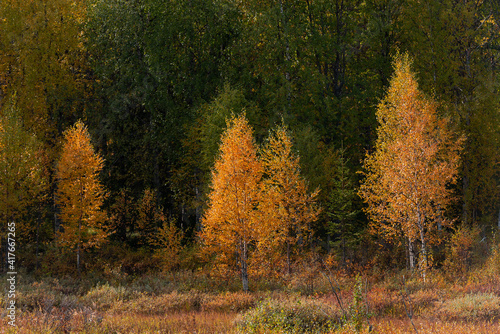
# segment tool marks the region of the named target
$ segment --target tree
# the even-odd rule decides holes
[[[499,131],[498,104],[498,78],[497,74],[500,37],[497,32],[500,3],[496,1],[465,1],[447,0],[437,1],[408,1],[403,11],[401,22],[404,28],[400,37],[401,47],[415,56],[415,69],[420,73],[419,80],[423,92],[435,94],[439,100],[448,105],[447,113],[454,118],[467,138],[464,144],[460,174],[461,186],[456,188],[461,197],[461,221],[470,226],[476,223],[491,225],[495,224],[498,211],[500,165],[494,161],[498,154]]]
[[[220,153],[212,172],[212,180],[211,191],[208,197],[208,207],[202,219],[202,230],[200,235],[204,250],[210,254],[215,254],[215,260],[224,266],[229,266],[239,263],[241,272],[243,290],[248,292],[248,262],[251,243],[255,240],[259,227],[258,213],[257,208],[260,192],[260,182],[262,175],[262,165],[257,158],[257,151],[250,126],[249,126],[244,113],[239,116],[230,118],[227,123],[227,129],[221,137]]]
[[[227,83],[221,90],[218,96],[209,103],[202,105],[197,111],[197,119],[186,127],[186,136],[182,142],[184,153],[179,162],[178,166],[172,170],[170,182],[175,193],[175,197],[185,218],[187,212],[194,210],[196,230],[199,226],[202,206],[207,196],[211,171],[217,157],[222,133],[226,130],[226,121],[235,112],[245,111],[246,117],[256,133],[256,137],[259,138],[259,129],[263,134],[264,121],[259,109],[247,100],[240,90],[232,88]]]
[[[182,231],[178,229],[173,218],[170,217],[169,219],[165,219],[155,236],[155,239],[153,243],[158,248],[155,253],[162,263],[162,269],[165,271],[169,271],[177,269],[180,264],[180,254],[183,249],[182,242],[184,235]],[[175,278],[175,273],[173,277]]]
[[[316,205],[316,198],[319,192],[319,188],[312,193],[308,193],[306,180],[300,175],[299,156],[293,151],[292,140],[286,127],[282,125],[272,132],[261,152],[261,160],[263,165],[265,176],[262,182],[262,192],[267,197],[260,202],[260,207],[263,214],[263,227],[260,231],[265,233],[259,240],[259,246],[264,248],[269,247],[275,252],[281,253],[281,247],[286,246],[286,273],[291,274],[291,265],[292,247],[297,244],[301,239],[303,244],[311,233],[310,224],[318,218],[319,210]]]
[[[333,185],[329,195],[327,206],[327,213],[330,219],[328,223],[328,227],[330,235],[340,234],[340,246],[342,253],[342,263],[346,267],[346,242],[355,240],[356,234],[354,219],[358,213],[355,207],[355,200],[357,196],[356,189],[353,184],[351,173],[347,165],[348,160],[344,157],[346,149],[342,148],[339,151],[335,160],[334,171],[334,176],[332,180]]]
[[[41,141],[53,147],[65,126],[75,121],[74,114],[83,111],[84,107],[82,102],[86,101],[84,93],[87,80],[84,53],[81,43],[81,25],[84,20],[86,8],[86,1],[55,0],[39,1],[8,0],[0,2],[0,82],[0,86],[5,96],[16,97],[16,102],[20,110],[22,119],[25,125],[34,131]]]
[[[171,182],[161,182],[170,178],[172,168],[184,155],[180,144],[185,136],[185,124],[191,124],[195,116],[194,112],[204,101],[210,101],[222,84],[224,78],[220,71],[223,62],[228,56],[227,49],[238,30],[235,21],[236,11],[224,1],[186,0],[94,0],[89,9],[89,19],[85,27],[86,44],[95,76],[99,105],[90,110],[89,119],[94,128],[106,158],[110,163],[106,165],[107,184],[113,192],[118,192],[117,185],[126,186],[137,199],[145,188],[149,188],[156,191],[159,203],[164,205],[173,204],[168,196],[178,189],[167,189]]]
[[[443,217],[442,212],[452,201],[451,191],[448,185],[456,180],[460,152],[463,141],[462,137],[457,138],[453,134],[448,120],[437,118],[437,103],[426,97],[419,91],[417,82],[411,68],[411,61],[408,55],[397,55],[394,61],[394,72],[387,94],[378,106],[377,117],[379,124],[377,131],[378,136],[375,146],[375,151],[367,156],[364,163],[366,177],[359,193],[368,205],[367,212],[375,224],[374,229],[383,236],[390,238],[402,233],[408,241],[410,262],[410,267],[414,268],[413,245],[416,240],[420,240],[422,265],[424,272],[428,262],[428,239],[437,228],[451,222]]]
[[[17,221],[26,212],[28,207],[34,203],[42,201],[48,186],[46,171],[41,167],[43,160],[42,144],[33,133],[25,129],[16,106],[8,104],[3,108],[0,120],[0,220],[7,222]],[[18,233],[18,239],[26,239],[31,227],[25,222],[20,221],[15,225]],[[38,219],[36,228],[38,248],[38,235],[40,222]]]
[[[159,228],[163,225],[166,220],[162,207],[158,206],[158,198],[156,192],[150,189],[145,189],[142,197],[137,204],[137,220],[134,226],[135,233],[138,237],[138,241],[139,245],[144,246],[153,245],[156,241],[155,236],[157,233]]]
[[[101,208],[107,194],[99,180],[99,173],[102,169],[104,161],[94,150],[89,133],[83,122],[79,121],[73,126],[64,132],[64,141],[61,156],[57,165],[56,175],[58,182],[58,188],[56,192],[56,203],[60,209],[60,216],[63,222],[62,231],[59,232],[59,241],[64,247],[76,248],[77,260],[77,269],[80,274],[80,252],[92,246],[97,246],[103,242],[107,235],[104,224],[106,220],[106,214]]]

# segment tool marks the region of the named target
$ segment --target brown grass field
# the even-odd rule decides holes
[[[196,289],[192,287],[200,283],[185,284],[192,276],[177,272],[174,282],[171,276],[161,274],[111,284],[86,282],[83,288],[80,280],[67,278],[63,280],[45,278],[37,280],[27,275],[19,281],[16,293],[16,329],[9,326],[5,307],[6,297],[2,295],[2,308],[0,320],[0,333],[240,333],[368,333],[371,327],[371,333],[500,333],[500,282],[496,274],[487,273],[483,270],[470,273],[465,277],[453,280],[444,276],[439,270],[428,274],[425,283],[421,276],[413,275],[408,279],[408,273],[394,273],[383,278],[375,279],[367,275],[354,277],[342,274],[331,276],[335,285],[334,291],[325,275],[308,276],[307,280],[294,277],[271,289],[265,289],[256,283],[253,292],[245,293],[237,290],[237,281],[227,285],[227,289]]]

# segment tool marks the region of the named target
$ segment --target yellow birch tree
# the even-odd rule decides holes
[[[413,255],[413,245],[417,240],[420,244],[420,265],[424,272],[428,264],[428,239],[439,227],[451,223],[443,217],[442,212],[452,202],[451,189],[446,186],[456,180],[463,138],[453,135],[448,119],[440,119],[437,114],[437,103],[426,97],[420,91],[414,74],[411,69],[411,61],[408,55],[398,55],[394,61],[394,73],[386,96],[380,103],[376,113],[379,124],[374,152],[368,155],[364,163],[366,177],[360,189],[360,195],[368,205],[367,212],[373,221],[374,231],[387,238],[394,238],[401,234],[406,238],[409,246],[410,267],[414,268],[416,259]]]

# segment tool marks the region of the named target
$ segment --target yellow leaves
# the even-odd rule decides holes
[[[168,271],[174,269],[178,265],[180,260],[179,255],[182,250],[181,242],[183,237],[183,232],[176,227],[174,219],[169,219],[164,221],[162,225],[156,234],[154,240],[153,245],[157,246],[156,256],[160,258],[163,263],[163,270]]]
[[[378,224],[386,236],[394,236],[402,233],[411,240],[419,238],[424,243],[425,234],[436,230],[436,220],[441,219],[440,212],[450,203],[451,197],[447,184],[455,180],[459,161],[459,154],[463,140],[454,136],[449,128],[447,120],[437,118],[437,103],[427,98],[419,91],[415,76],[411,69],[411,61],[407,55],[399,55],[394,62],[395,75],[394,73],[386,96],[379,105],[377,111],[377,118],[380,124],[374,153],[366,157],[364,165],[367,172],[365,180],[361,187],[360,194],[368,204],[367,211],[372,219]]]
[[[56,175],[58,182],[58,188],[56,194],[56,203],[60,208],[60,215],[63,222],[64,230],[61,234],[61,241],[73,248],[78,242],[83,241],[84,248],[99,244],[106,236],[103,224],[106,219],[106,214],[100,209],[107,194],[99,180],[99,173],[103,167],[103,159],[94,151],[89,134],[83,122],[78,121],[74,126],[64,132],[64,141],[61,156],[57,166]]]

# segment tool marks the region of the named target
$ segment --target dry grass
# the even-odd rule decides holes
[[[123,314],[110,316],[103,321],[102,326],[107,328],[107,333],[201,333],[229,333],[234,332],[234,327],[233,323],[237,313],[231,312],[216,312],[208,311],[204,312],[188,311],[168,314],[163,316],[139,315],[131,315]]]
[[[500,333],[500,323],[491,321],[476,322],[454,321],[441,321],[416,318],[414,322],[419,334],[483,334]],[[402,334],[415,333],[412,325],[408,319],[397,319],[383,318],[381,319],[372,319],[372,322],[374,329],[373,333],[388,334]]]
[[[452,281],[438,271],[429,273],[425,282],[416,274],[396,273],[380,281],[361,278],[355,279],[340,275],[333,280],[338,283],[336,292],[341,298],[345,312],[340,309],[337,299],[321,275],[314,279],[315,293],[311,294],[300,279],[291,279],[278,290],[246,293],[228,290],[223,291],[206,289],[207,284],[198,289],[193,289],[200,278],[177,285],[163,277],[145,276],[132,281],[100,284],[86,282],[83,287],[76,281],[69,279],[62,280],[48,279],[37,282],[24,275],[17,288],[17,331],[11,330],[7,324],[5,309],[5,296],[0,295],[0,333],[87,333],[92,334],[125,333],[346,333],[367,332],[368,326],[372,324],[375,333],[414,333],[408,314],[411,314],[419,333],[500,333],[500,308],[499,261],[488,263],[487,268],[468,272],[468,276]],[[176,279],[183,277],[187,280],[189,273],[179,273]],[[5,280],[0,277],[0,288],[4,289]]]
[[[60,312],[49,314],[37,312],[24,313],[20,314],[16,322],[18,326],[15,330],[7,325],[7,321],[0,321],[0,329],[4,328],[6,333],[31,333],[35,334],[76,333],[100,334],[123,333],[135,333],[139,334],[158,333],[230,333],[235,331],[234,320],[236,313],[232,312],[182,312],[165,315],[120,314],[107,313],[103,316],[91,311],[87,313],[77,312],[64,313]],[[1,329],[0,333],[4,333]]]

